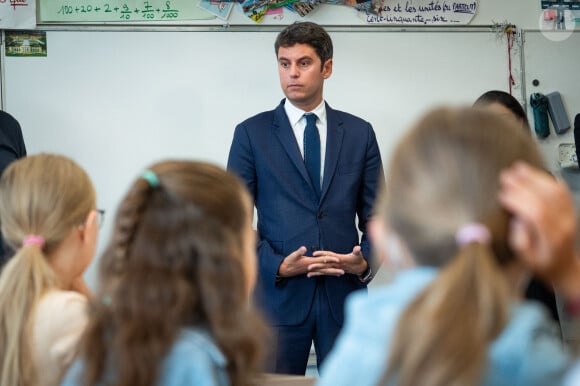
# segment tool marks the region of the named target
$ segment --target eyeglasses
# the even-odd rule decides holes
[[[97,220],[98,228],[101,228],[104,222],[105,210],[103,209],[96,209],[97,215]]]

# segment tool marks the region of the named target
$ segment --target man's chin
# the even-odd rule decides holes
[[[307,98],[305,98],[302,94],[292,93],[286,93],[285,95],[286,97],[293,105],[298,106],[302,105],[307,102]]]

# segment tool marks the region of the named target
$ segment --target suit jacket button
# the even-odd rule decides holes
[[[317,216],[318,219],[320,219],[324,218],[324,214],[323,212],[319,212]]]

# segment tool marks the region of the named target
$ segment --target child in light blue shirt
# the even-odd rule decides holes
[[[82,342],[80,356],[65,376],[63,386],[89,385],[146,386],[247,386],[256,374],[265,326],[249,302],[256,276],[255,235],[252,226],[252,204],[246,189],[237,178],[219,167],[207,163],[188,161],[165,161],[153,165],[135,181],[119,207],[112,241],[100,262],[100,289],[89,315],[90,322]]]
[[[572,360],[547,313],[540,305],[521,301],[521,290],[526,285],[527,270],[511,251],[509,239],[511,218],[498,201],[499,179],[501,171],[520,159],[541,168],[541,157],[531,137],[515,127],[513,122],[494,114],[474,109],[439,109],[427,114],[399,143],[390,162],[386,188],[379,201],[370,234],[379,255],[386,262],[386,269],[399,271],[392,283],[369,294],[355,294],[347,301],[345,326],[322,371],[318,386],[428,385],[432,386],[463,385],[559,385]]]

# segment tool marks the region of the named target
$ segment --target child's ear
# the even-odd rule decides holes
[[[91,210],[87,216],[84,223],[83,224],[80,228],[83,241],[88,237],[89,237],[94,234],[94,230],[98,227],[97,220],[97,214],[96,210]]]

